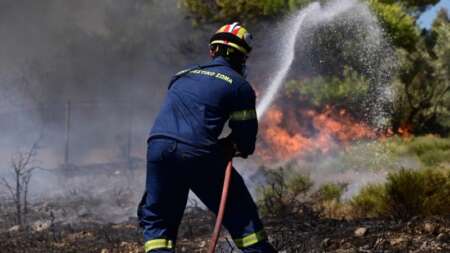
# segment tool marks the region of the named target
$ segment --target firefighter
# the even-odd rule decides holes
[[[255,108],[255,91],[245,79],[247,58],[252,48],[251,44],[252,36],[244,27],[237,23],[222,26],[210,39],[210,54],[212,61],[206,64],[196,66],[179,72],[171,80],[166,98],[150,132],[148,141],[146,189],[138,210],[139,223],[144,232],[145,252],[174,252],[178,228],[181,221],[188,197],[189,190],[192,190],[211,211],[217,214],[218,210],[227,162],[235,156],[246,157],[254,152],[258,125]],[[257,212],[257,208],[242,178],[237,171],[233,168],[227,205],[223,224],[232,237],[237,247],[246,253],[255,252],[269,253],[276,252],[268,242]],[[218,139],[227,121],[231,132],[226,138]]]

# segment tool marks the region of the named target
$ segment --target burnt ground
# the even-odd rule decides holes
[[[362,252],[450,252],[450,217],[431,217],[425,218],[415,217],[407,221],[372,219],[349,220],[323,219],[312,213],[308,215],[285,215],[281,217],[265,217],[266,229],[274,246],[281,252],[338,252],[343,253]],[[90,253],[132,253],[143,252],[141,234],[134,219],[120,224],[98,224],[94,222],[87,222],[67,224],[51,223],[37,223],[25,229],[14,227],[0,232],[0,252],[5,253],[27,252],[40,253],[73,253],[77,252]],[[215,218],[206,211],[196,208],[187,213],[180,229],[177,247],[179,252],[206,252],[207,245]],[[225,233],[216,252],[239,252],[233,245]]]

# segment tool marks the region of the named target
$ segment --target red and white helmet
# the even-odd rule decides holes
[[[248,55],[252,49],[252,36],[247,30],[247,29],[242,26],[237,22],[231,24],[227,24],[223,26],[214,34],[210,40],[210,45],[220,44],[229,46],[234,48],[246,55]]]

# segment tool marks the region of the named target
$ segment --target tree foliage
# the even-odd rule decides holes
[[[247,20],[265,18],[276,16],[301,8],[310,3],[314,2],[314,0],[249,0],[245,1],[225,0],[179,0],[196,18],[205,21],[228,21],[236,19],[240,19]],[[404,9],[411,15],[417,15],[426,10],[431,5],[437,4],[440,0],[368,0],[370,4],[375,6],[377,11],[383,11],[399,13]],[[319,0],[323,4],[330,0]],[[400,18],[401,16],[396,17]]]
[[[390,4],[394,3],[398,3],[405,7],[409,12],[411,14],[415,14],[417,15],[421,13],[431,6],[436,4],[440,1],[438,0],[382,0],[382,2]]]
[[[368,2],[378,17],[383,26],[386,30],[395,45],[406,49],[410,51],[414,50],[415,45],[419,39],[419,32],[416,26],[414,17],[409,15],[400,2],[393,1],[368,0]]]
[[[221,21],[221,22],[238,20],[245,21],[275,17],[301,8],[314,1],[312,0],[252,0],[246,1],[224,0],[212,1],[214,0],[179,0],[192,14],[196,20],[204,21]],[[413,51],[415,43],[419,40],[420,34],[416,24],[416,17],[424,11],[430,6],[439,2],[438,0],[366,0],[379,19],[396,45]],[[325,3],[329,1],[319,1]]]
[[[399,48],[398,52],[400,63],[399,80],[393,84],[397,95],[395,103],[395,111],[393,117],[393,123],[395,128],[405,126],[417,133],[434,132],[445,134],[448,130],[450,126],[449,118],[450,116],[450,77],[449,73],[450,59],[450,47],[448,42],[450,38],[450,23],[446,13],[443,9],[434,23],[431,31],[425,32],[423,38],[417,43],[415,52],[408,52]]]
[[[313,1],[311,0],[250,0],[246,1],[224,0],[180,0],[187,9],[194,15],[196,19],[204,21],[224,21],[245,20],[247,21],[264,18],[268,18],[282,14],[302,7]]]
[[[292,96],[293,95],[298,96],[303,101],[314,107],[319,108],[323,106],[332,104],[337,107],[346,108],[352,108],[353,113],[363,115],[363,102],[368,94],[369,88],[369,82],[361,75],[354,70],[346,66],[342,77],[333,76],[325,77],[320,76],[315,78],[303,81],[296,80],[292,80],[287,83],[287,93]]]

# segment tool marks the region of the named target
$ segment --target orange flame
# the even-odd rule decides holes
[[[262,139],[260,143],[263,147],[258,149],[258,153],[263,159],[272,161],[289,159],[295,156],[299,156],[308,152],[315,151],[326,153],[336,149],[339,146],[344,145],[356,140],[365,139],[373,139],[377,137],[375,131],[363,123],[357,122],[343,109],[336,111],[330,106],[327,106],[320,112],[309,110],[290,111],[285,113],[279,108],[273,107],[268,110],[262,125],[261,133]]]
[[[408,138],[412,136],[412,126],[409,124],[403,124],[399,127],[398,131],[399,135],[404,138]]]

